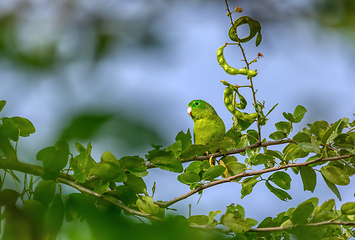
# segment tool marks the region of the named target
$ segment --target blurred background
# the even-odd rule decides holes
[[[143,157],[151,147],[151,143],[167,146],[173,143],[177,132],[193,128],[193,123],[186,111],[187,105],[192,99],[204,99],[213,105],[229,129],[232,125],[231,116],[223,104],[224,85],[220,83],[221,79],[240,85],[248,83],[244,76],[228,76],[216,61],[216,49],[229,40],[227,32],[230,27],[223,0],[196,0],[192,1],[170,0],[108,0],[104,1],[92,0],[1,0],[0,5],[0,98],[8,102],[0,116],[21,116],[30,119],[36,127],[36,133],[20,141],[18,148],[21,161],[36,163],[35,156],[40,149],[52,145],[59,139],[66,139],[72,143],[76,141],[84,145],[91,141],[93,146],[93,156],[98,162],[103,151],[109,150],[118,158],[128,155],[139,155]],[[259,47],[255,48],[254,40],[244,45],[248,60],[254,59],[260,51],[264,56],[250,67],[259,73],[254,80],[259,102],[265,100],[267,109],[278,103],[262,133],[265,138],[275,130],[274,123],[283,120],[282,112],[292,112],[297,105],[302,105],[308,109],[305,119],[294,127],[295,132],[317,120],[325,120],[331,123],[345,116],[353,120],[355,101],[354,95],[355,31],[355,0],[292,0],[288,1],[274,0],[229,0],[230,9],[240,6],[245,10],[242,14],[234,14],[233,19],[247,14],[261,23],[263,40]],[[313,196],[319,197],[321,203],[336,196],[326,187],[321,177],[314,193],[304,192],[300,177],[288,171],[293,179],[289,193],[294,198],[287,202],[282,202],[265,188],[263,183],[256,184],[253,193],[240,200],[240,184],[231,183],[208,189],[204,192],[199,204],[197,195],[172,206],[183,214],[188,215],[188,204],[192,203],[192,214],[206,214],[210,211],[223,210],[231,203],[240,204],[246,209],[246,216],[260,220],[286,210]],[[168,200],[186,193],[190,189],[176,180],[177,174],[155,169],[145,178],[149,193],[154,182],[158,182],[154,200]],[[243,67],[240,52],[237,47],[229,47],[225,50],[228,63],[237,68]],[[342,202],[354,201],[354,182],[351,186],[339,187],[344,201],[336,201],[339,209]],[[249,90],[243,88],[242,93],[247,99],[251,110],[251,96]],[[244,27],[239,36],[248,35],[248,30]],[[71,143],[73,155],[78,153]]]

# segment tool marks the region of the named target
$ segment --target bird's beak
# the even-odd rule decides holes
[[[192,116],[191,109],[191,107],[188,107],[187,112],[190,116]]]

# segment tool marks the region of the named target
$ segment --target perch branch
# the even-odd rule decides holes
[[[187,198],[203,190],[223,183],[230,182],[237,179],[245,177],[259,175],[284,169],[292,167],[299,167],[306,166],[312,164],[321,162],[336,161],[336,160],[345,159],[350,157],[355,156],[355,154],[348,154],[350,155],[345,155],[328,158],[319,158],[311,161],[300,163],[292,163],[284,165],[266,169],[260,170],[259,171],[245,172],[226,178],[208,183],[197,188],[180,196],[173,199],[172,200],[161,203],[157,202],[155,203],[163,207],[168,207],[175,203]]]

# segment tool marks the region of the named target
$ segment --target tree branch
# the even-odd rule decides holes
[[[293,228],[298,226],[313,227],[329,225],[338,225],[355,226],[355,222],[349,222],[337,221],[330,220],[326,221],[314,223],[311,223],[303,224],[288,226],[280,227],[282,226],[277,227],[259,228],[249,228],[249,230],[247,231],[254,232],[269,232],[282,231],[289,230]],[[212,227],[207,225],[190,225],[190,227],[207,230],[212,230],[219,231],[226,234],[231,233],[233,232],[228,229],[225,229]]]
[[[103,199],[103,200],[112,204],[132,214],[150,219],[157,220],[163,220],[155,216],[132,209],[123,204],[118,201],[112,199],[100,194],[93,191],[79,184],[75,183],[72,176],[61,173],[57,179],[58,181],[74,188],[81,192],[88,194],[97,198]],[[30,174],[35,176],[39,176],[43,175],[43,167],[39,166],[16,161],[8,160],[0,160],[0,169],[9,169],[18,171]]]
[[[57,178],[58,181],[74,188],[83,193],[93,196],[97,198],[103,199],[103,200],[112,204],[132,214],[154,220],[160,221],[164,220],[160,218],[149,214],[138,211],[130,208],[116,200],[114,200],[91,190],[64,178],[60,178]]]
[[[261,228],[250,228],[249,231],[256,232],[270,232],[279,231],[288,230],[297,226],[315,227],[319,226],[330,225],[340,225],[355,226],[355,222],[349,222],[337,221],[330,220],[321,222],[314,223],[310,223],[297,225],[280,227]]]
[[[181,162],[184,163],[192,161],[200,161],[207,160],[211,157],[219,157],[229,155],[236,154],[244,152],[248,149],[252,149],[270,146],[275,145],[277,145],[294,142],[293,141],[292,139],[286,139],[284,140],[280,140],[264,142],[258,142],[254,144],[241,148],[230,150],[225,154],[223,154],[220,152],[215,153],[202,156],[198,156],[187,159],[180,159]],[[148,169],[152,168],[156,168],[157,166],[151,163],[145,164]]]
[[[355,154],[348,154],[350,155],[345,155],[328,158],[319,158],[311,161],[300,163],[291,163],[286,165],[260,170],[259,171],[245,172],[226,178],[208,183],[193,190],[173,199],[172,200],[161,203],[162,202],[155,202],[162,207],[168,207],[175,203],[187,198],[194,194],[195,194],[205,189],[224,183],[233,181],[233,180],[245,177],[259,175],[284,169],[292,167],[301,167],[320,162],[325,162],[332,161],[349,158],[350,157],[355,156]]]
[[[43,169],[41,166],[30,164],[12,160],[2,159],[0,162],[0,169],[9,169],[18,171],[30,174],[35,176],[39,176],[43,175]]]

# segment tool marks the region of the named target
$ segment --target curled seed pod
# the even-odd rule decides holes
[[[237,108],[242,110],[246,108],[247,104],[247,102],[243,96],[239,93],[238,88],[231,84],[223,80],[221,81],[224,85],[228,86],[227,87],[224,92],[224,103],[226,104],[230,104]],[[233,95],[234,91],[237,94],[240,101],[240,103],[237,103],[234,96]]]
[[[223,80],[221,82],[225,85],[227,86],[224,92],[224,103],[229,112],[233,114],[237,119],[240,119],[244,121],[252,123],[257,117],[259,115],[256,113],[252,113],[250,114],[239,111],[238,109],[245,109],[247,105],[247,102],[243,96],[239,93],[238,88],[231,84]],[[240,101],[240,103],[237,103],[233,95],[234,91],[237,94]]]
[[[223,53],[225,45],[224,45],[217,49],[217,60],[219,64],[224,70],[227,73],[231,75],[236,75],[240,74],[245,75],[249,77],[255,77],[257,74],[256,70],[254,71],[255,70],[244,69],[246,68],[238,69],[234,68],[228,65],[226,61]]]
[[[244,43],[249,41],[255,37],[256,35],[256,39],[255,43],[257,47],[261,42],[262,38],[261,31],[261,27],[260,23],[253,19],[247,16],[242,16],[237,19],[230,28],[228,34],[231,40],[237,42]],[[248,36],[244,38],[238,38],[238,37],[236,33],[236,29],[240,26],[245,24],[248,24],[249,28],[249,36]]]

